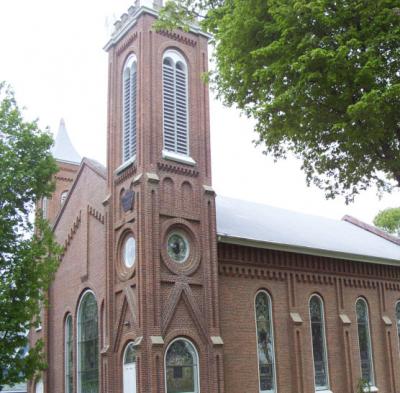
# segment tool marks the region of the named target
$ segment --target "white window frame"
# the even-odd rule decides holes
[[[399,357],[400,355],[400,326],[398,322],[400,319],[397,318],[397,307],[400,306],[400,300],[398,300],[395,304],[395,319],[396,323],[397,339],[398,343]]]
[[[122,127],[121,140],[122,163],[118,170],[122,169],[132,163],[136,160],[137,150],[137,58],[135,54],[131,53],[128,57],[124,64],[122,75],[122,82],[121,80],[122,88],[122,106],[121,104],[122,112],[122,119],[121,123]],[[129,132],[129,134],[133,131],[130,127],[128,131],[125,130],[125,76],[126,72],[131,73],[131,68],[135,65],[136,69],[135,73],[136,77],[136,93],[135,91],[136,98],[135,112],[136,125],[135,123],[136,136],[135,134],[136,142],[135,151],[132,156],[126,157],[125,154],[125,132]],[[129,140],[130,142],[131,135],[129,135]],[[128,88],[131,89],[131,83]],[[129,148],[130,151],[130,145]]]
[[[328,352],[326,336],[326,330],[325,311],[325,307],[323,297],[316,293],[313,293],[309,299],[308,306],[309,312],[310,330],[311,346],[312,352],[311,350],[313,365],[314,386],[315,392],[322,393],[331,393],[330,386],[329,369]],[[313,342],[312,329],[311,310],[310,306],[312,297],[317,297],[321,303],[323,332],[324,354],[324,360],[326,369],[327,377],[327,385],[323,387],[315,387],[315,370],[314,355]]]
[[[90,293],[93,295],[96,301],[97,309],[98,307],[98,303],[97,298],[95,294],[91,289],[87,289],[87,290],[83,292],[79,301],[78,308],[77,307],[76,330],[77,334],[76,335],[76,357],[77,361],[76,365],[76,379],[77,393],[82,393],[81,388],[81,381],[79,377],[80,367],[80,353],[79,349],[80,331],[80,314],[81,304],[84,298]],[[99,385],[101,380],[100,375],[101,369],[99,364],[98,370],[99,374],[98,379],[99,377]],[[100,340],[98,340],[98,345],[100,345]],[[98,311],[98,316],[99,314],[99,309]],[[98,329],[98,334],[99,332],[99,327]],[[100,347],[99,349],[99,354],[100,352]],[[100,359],[97,360],[100,362]]]
[[[169,350],[173,343],[177,341],[184,341],[190,344],[194,350],[194,351],[196,358],[195,388],[195,392],[180,392],[183,393],[200,393],[200,367],[198,351],[196,347],[193,343],[193,342],[188,339],[184,337],[178,337],[176,338],[170,342],[165,351],[164,358],[164,375],[165,389],[165,393],[168,393],[167,378],[167,365],[166,358]]]
[[[68,360],[68,347],[67,349],[68,341],[67,331],[68,327],[68,320],[72,321],[71,322],[71,331],[72,339],[71,346],[73,346],[73,322],[71,313],[68,313],[65,319],[64,326],[64,385],[65,393],[71,393],[73,392],[69,390],[69,382],[67,378],[67,368],[69,363]],[[70,370],[71,374],[74,370]],[[73,358],[73,353],[72,355],[72,360]]]
[[[376,392],[379,390],[376,386],[375,376],[375,372],[373,356],[372,342],[371,333],[370,318],[369,305],[367,301],[364,297],[361,296],[356,299],[355,305],[355,309],[357,329],[357,338],[358,354],[360,361],[360,374],[362,378],[361,357],[361,352],[359,344],[358,320],[357,309],[357,304],[360,300],[364,302],[366,307],[367,313],[368,336],[369,351],[371,366],[371,370],[372,380],[369,384],[369,388],[368,388],[363,391],[368,392]]]
[[[277,393],[278,389],[277,388],[276,363],[276,359],[275,342],[273,322],[272,303],[272,298],[268,291],[262,289],[257,291],[254,297],[253,304],[254,309],[256,338],[257,363],[257,371],[258,381],[259,393]],[[260,293],[264,293],[267,297],[269,302],[270,323],[271,327],[272,347],[274,365],[273,370],[274,386],[274,390],[261,390],[260,381],[260,363],[258,347],[258,337],[257,318],[256,301],[257,297]]]
[[[137,345],[138,344],[134,341],[129,341],[126,345],[124,351],[123,350],[122,363],[122,390],[124,393],[125,389],[124,382],[125,364],[125,361],[126,353],[129,347],[131,346],[136,347]],[[136,371],[135,375],[136,379],[136,389],[137,387],[137,363],[135,360],[134,364],[135,364]]]
[[[167,49],[164,53],[162,59],[162,98],[163,107],[162,111],[163,119],[163,147],[162,154],[163,158],[191,165],[195,165],[195,161],[190,156],[190,136],[189,127],[190,123],[189,106],[189,69],[187,61],[181,53],[173,49]],[[164,85],[164,59],[169,58],[173,64],[174,74],[175,72],[177,62],[183,63],[186,74],[186,114],[186,154],[177,151],[177,122],[175,118],[174,127],[175,149],[171,150],[165,147],[165,120],[164,97],[165,88]],[[174,101],[174,112],[175,114],[176,96],[175,94]]]

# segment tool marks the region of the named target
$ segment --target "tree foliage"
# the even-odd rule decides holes
[[[162,11],[156,29],[186,27],[197,18],[203,28],[213,34],[214,52],[216,71],[210,78],[212,85],[227,105],[235,105],[246,114],[255,119],[260,143],[265,144],[265,151],[278,160],[291,152],[301,159],[308,183],[314,183],[325,191],[327,198],[342,195],[349,201],[362,190],[375,184],[382,192],[400,186],[400,9],[398,0],[178,0],[168,2]]]
[[[39,130],[37,122],[25,122],[22,114],[9,87],[2,83],[0,87],[0,387],[6,384],[13,384],[32,377],[35,372],[44,368],[45,364],[42,352],[43,345],[40,341],[26,352],[28,345],[27,333],[29,329],[37,327],[40,322],[40,307],[45,301],[45,294],[57,267],[60,248],[54,241],[52,232],[47,222],[38,216],[33,225],[33,214],[36,203],[43,197],[50,196],[54,186],[51,180],[57,169],[56,163],[49,151],[53,141],[50,135]]]
[[[374,225],[390,233],[400,236],[400,207],[396,208],[388,208],[383,210],[378,213],[374,219]]]

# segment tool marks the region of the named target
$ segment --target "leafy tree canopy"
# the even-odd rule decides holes
[[[349,201],[362,190],[375,184],[381,192],[400,186],[400,8],[397,0],[177,0],[167,2],[156,25],[157,29],[185,28],[197,18],[202,28],[213,34],[216,73],[210,75],[211,84],[227,105],[235,105],[246,114],[255,119],[260,143],[265,144],[265,151],[276,159],[284,157],[291,152],[301,159],[308,183],[312,182],[324,190],[329,199],[341,194]]]
[[[47,222],[38,217],[34,226],[32,221],[35,205],[42,197],[49,196],[54,186],[51,180],[57,169],[56,163],[49,151],[53,141],[49,134],[40,131],[36,122],[25,122],[12,92],[3,82],[0,86],[0,387],[6,384],[13,384],[32,377],[35,372],[45,367],[42,351],[43,343],[40,341],[26,352],[28,345],[27,331],[38,326],[39,322],[40,306],[45,300],[45,294],[57,267],[60,248],[54,241],[52,232]]]
[[[374,219],[374,225],[390,233],[400,236],[400,208],[388,208],[379,212]]]

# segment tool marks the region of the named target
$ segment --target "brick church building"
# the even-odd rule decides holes
[[[208,87],[200,80],[208,65],[207,49],[209,37],[194,26],[189,31],[157,32],[152,29],[159,5],[157,0],[152,8],[137,3],[122,16],[105,48],[109,52],[108,98],[107,168],[87,158],[81,159],[73,147],[62,121],[53,153],[59,164],[54,195],[42,202],[43,213],[52,224],[57,239],[64,247],[59,269],[48,294],[49,305],[42,313],[42,326],[30,335],[32,343],[41,337],[44,341],[49,369],[28,384],[31,393],[355,393],[360,380],[364,379],[374,393],[400,393],[400,241],[350,217],[337,221],[218,196],[213,191],[211,174]]]

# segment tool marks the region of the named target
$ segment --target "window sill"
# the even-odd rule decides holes
[[[42,330],[42,326],[37,327],[35,330],[37,332],[41,332]]]
[[[197,163],[189,156],[187,156],[183,154],[177,153],[171,151],[165,150],[162,151],[162,156],[164,159],[171,160],[190,165],[194,166]]]
[[[322,390],[316,390],[315,393],[334,393],[330,390],[326,389]]]
[[[121,165],[113,172],[117,175],[118,175],[128,167],[134,163],[136,159],[136,155],[130,158],[130,159],[126,161]]]
[[[371,391],[371,393],[378,392],[379,389],[375,386],[371,386],[373,385],[369,386],[368,388],[364,388],[364,392],[366,393],[370,393]]]

